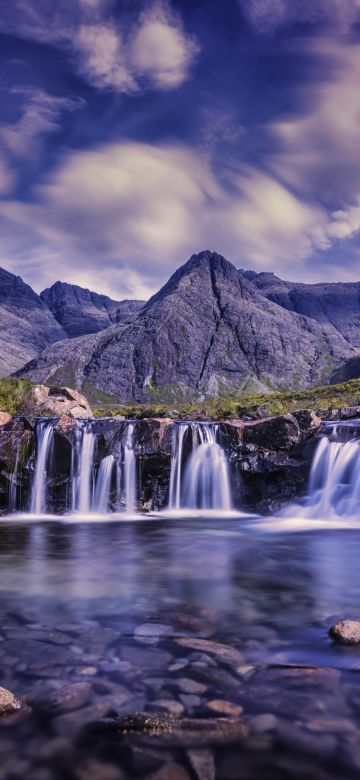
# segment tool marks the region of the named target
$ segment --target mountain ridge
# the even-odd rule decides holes
[[[190,397],[239,392],[247,390],[262,391],[297,387],[302,388],[329,381],[333,373],[346,361],[357,356],[358,352],[331,323],[321,322],[279,305],[264,295],[247,275],[217,253],[206,250],[191,257],[139,311],[125,322],[113,325],[97,334],[61,342],[47,349],[17,374],[35,381],[64,381],[70,378],[79,390],[88,384],[116,397],[122,402],[130,400],[142,401],[166,395]]]

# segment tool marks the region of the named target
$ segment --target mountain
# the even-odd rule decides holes
[[[333,325],[305,316],[269,300],[245,272],[239,272],[232,264],[216,253],[206,251],[191,257],[189,261],[176,271],[164,287],[135,315],[127,322],[116,324],[97,334],[59,343],[46,349],[38,358],[30,362],[19,374],[34,381],[53,381],[75,385],[78,389],[92,386],[116,397],[121,401],[178,398],[182,395],[186,398],[235,392],[301,388],[326,382],[341,364],[359,353]]]
[[[360,282],[307,284],[284,281],[271,273],[257,273],[253,271],[240,271],[239,273],[253,283],[266,298],[288,310],[311,318],[320,323],[333,326],[345,339],[351,345],[360,348]]]
[[[77,286],[58,281],[49,288],[44,290],[40,296],[43,301],[70,338],[98,332],[113,324],[121,322],[140,310],[144,304],[144,301],[131,300],[115,301],[108,297]]]
[[[17,370],[50,344],[66,337],[65,332],[41,299],[21,278],[0,268],[0,376],[4,377]]]

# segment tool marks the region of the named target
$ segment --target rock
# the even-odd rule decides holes
[[[42,300],[21,278],[0,268],[0,377],[8,376],[22,367],[49,345],[66,337],[66,334]]]
[[[43,291],[40,296],[42,300],[48,307],[58,322],[70,338],[76,337],[99,332],[110,326],[123,321],[140,311],[145,301],[129,300],[117,301],[108,297],[78,286],[61,282],[57,282],[49,288]]]
[[[47,387],[43,385],[37,385],[33,391],[34,400],[37,406],[37,410],[38,414],[50,414],[56,417],[64,415],[75,418],[91,418],[93,415],[91,408],[86,398],[77,391],[67,387],[59,387],[53,386]]]
[[[291,414],[280,415],[253,422],[246,425],[243,436],[244,444],[254,444],[260,447],[271,450],[286,450],[290,449],[300,442],[300,429],[297,419]]]
[[[344,645],[353,645],[360,644],[360,621],[348,620],[344,620],[332,626],[329,631],[329,635],[337,642]]]
[[[171,626],[164,625],[158,624],[145,623],[140,625],[135,628],[134,634],[135,638],[159,638],[165,636],[169,636],[173,634],[173,630]]]
[[[214,757],[212,751],[207,749],[202,749],[198,750],[194,749],[188,751],[188,756],[190,764],[196,776],[197,780],[215,780],[215,766]]]
[[[9,691],[4,688],[0,687],[0,717],[17,713],[22,709],[22,703]]]
[[[50,382],[55,366],[59,384],[65,382],[65,376],[75,377],[79,389],[86,382],[124,402],[131,400],[147,402],[154,399],[175,407],[181,400],[201,400],[205,395],[229,394],[245,383],[249,392],[299,388],[326,381],[337,366],[356,355],[357,350],[336,328],[296,314],[268,300],[250,279],[217,253],[207,250],[191,257],[187,263],[176,271],[160,291],[149,300],[137,315],[101,332],[61,342],[45,351],[22,370],[21,374],[36,382]]]
[[[277,718],[271,713],[264,713],[254,716],[250,719],[249,724],[250,728],[257,733],[263,733],[269,731],[275,730],[277,725]]]
[[[102,731],[107,728],[111,731],[116,731],[124,735],[131,735],[138,738],[143,742],[155,745],[160,744],[166,747],[202,747],[214,744],[227,744],[241,740],[248,735],[248,729],[246,725],[236,720],[219,718],[214,719],[176,718],[159,713],[152,715],[147,713],[137,713],[133,715],[107,721],[103,724],[99,723],[99,727]]]
[[[314,432],[318,431],[321,426],[322,422],[321,418],[316,415],[314,411],[307,409],[303,409],[299,410],[292,411],[292,416],[297,420],[302,436],[305,438],[312,435]]]
[[[87,759],[76,768],[75,775],[76,780],[123,780],[125,776],[122,770],[113,764],[94,758]]]
[[[213,712],[219,714],[225,715],[231,717],[236,717],[240,716],[243,712],[243,706],[227,701],[218,699],[214,699],[207,702],[207,708]]]
[[[181,765],[173,763],[169,764],[168,763],[162,767],[149,776],[146,780],[191,780],[191,779],[188,773]]]
[[[90,683],[85,682],[81,683],[75,683],[56,690],[46,695],[39,696],[29,700],[33,708],[54,716],[73,711],[82,707],[87,703],[90,698],[92,689]]]
[[[239,651],[229,645],[205,639],[188,637],[184,637],[176,639],[176,643],[180,646],[197,650],[216,656],[217,658],[226,663],[237,666],[244,663],[244,657]]]
[[[176,680],[175,679],[174,683],[181,691],[187,694],[202,694],[206,692],[207,686],[200,683],[190,678],[180,678]]]
[[[12,420],[12,416],[6,412],[0,411],[0,427],[2,427],[8,423]]]

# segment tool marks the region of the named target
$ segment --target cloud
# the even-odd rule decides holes
[[[147,78],[156,86],[161,89],[169,89],[179,87],[187,78],[189,67],[199,49],[195,39],[184,35],[180,18],[172,15],[168,7],[163,3],[158,3],[149,8],[140,16],[140,20],[131,37],[129,52],[130,63],[134,71],[138,76]]]
[[[261,33],[272,33],[278,28],[296,23],[311,24],[324,24],[335,29],[340,33],[347,33],[360,18],[360,0],[311,0],[307,2],[303,0],[239,0],[241,7],[256,30]]]
[[[13,96],[19,96],[22,101],[20,117],[15,122],[0,124],[0,146],[15,158],[31,158],[38,152],[42,137],[47,134],[58,130],[61,116],[63,111],[77,109],[82,103],[78,99],[53,96],[41,90],[25,88],[14,88],[10,91]]]
[[[336,200],[344,202],[353,200],[358,195],[360,175],[359,139],[360,125],[360,44],[342,42],[329,38],[318,38],[307,43],[301,42],[302,50],[316,66],[317,78],[297,89],[295,94],[296,110],[285,118],[269,124],[267,129],[275,142],[275,152],[266,158],[266,163],[276,175],[288,185],[307,195],[315,193],[329,202]]]
[[[52,45],[64,51],[75,64],[80,74],[96,88],[124,92],[135,92],[145,85],[164,90],[178,88],[189,76],[190,70],[199,49],[196,40],[185,31],[181,18],[174,11],[166,0],[154,0],[137,16],[125,14],[119,20],[112,12],[112,4],[103,0],[64,0],[60,3],[55,3],[51,0],[12,0],[1,16],[0,30],[28,39]]]
[[[186,146],[154,145],[131,142],[122,142],[87,151],[68,153],[59,168],[33,190],[33,203],[14,201],[0,203],[0,215],[10,234],[15,232],[27,249],[29,267],[39,290],[60,276],[77,282],[86,277],[88,286],[105,291],[112,286],[112,294],[142,297],[152,294],[175,268],[194,252],[210,246],[236,263],[261,269],[287,269],[290,261],[301,263],[314,249],[327,247],[332,240],[327,231],[331,216],[318,205],[310,205],[297,197],[272,176],[250,166],[216,174],[208,159]],[[18,243],[13,262],[17,268],[18,257],[25,253]],[[99,257],[106,272],[99,271]],[[10,253],[4,249],[8,263]]]

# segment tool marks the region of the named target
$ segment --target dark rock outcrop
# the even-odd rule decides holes
[[[336,384],[354,379],[360,378],[360,357],[356,357],[350,359],[343,365],[333,373],[330,379],[330,384]]]
[[[194,256],[172,276],[166,285],[128,322],[112,326],[101,333],[58,344],[44,351],[39,358],[29,363],[19,374],[34,381],[73,384],[79,389],[89,384],[123,401],[134,399],[138,401],[175,399],[182,396],[186,398],[225,394],[230,392],[261,391],[288,388],[302,388],[326,382],[335,369],[346,359],[355,355],[356,351],[335,328],[285,309],[269,300],[229,262],[215,253],[206,251]]]
[[[49,309],[37,294],[19,277],[0,268],[0,377],[7,376],[20,368],[49,345],[66,337],[66,334]]]
[[[70,338],[98,332],[114,324],[122,322],[140,310],[144,306],[144,301],[132,300],[115,301],[108,297],[78,286],[65,283],[59,281],[42,292],[40,296],[64,330]]]
[[[329,326],[341,334],[348,343],[360,349],[360,282],[307,284],[285,281],[271,273],[257,273],[253,271],[239,271],[240,275],[253,283],[263,296],[289,311],[295,312],[315,320],[319,323]]]

